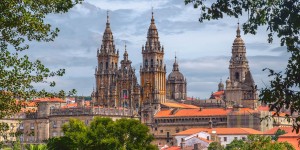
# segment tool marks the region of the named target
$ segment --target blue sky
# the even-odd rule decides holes
[[[150,24],[152,6],[153,6],[156,25],[158,29],[161,44],[165,47],[165,62],[167,66],[168,75],[172,69],[172,65],[174,61],[175,51],[178,59],[180,71],[186,76],[188,83],[188,96],[200,97],[201,99],[208,98],[211,92],[217,90],[217,85],[221,78],[224,82],[229,75],[228,67],[232,43],[235,37],[237,24],[238,19],[225,17],[224,19],[202,23],[198,22],[200,11],[192,7],[192,5],[184,5],[184,0],[100,0],[86,0],[83,4],[78,5],[67,13],[61,14],[49,15],[46,19],[47,22],[60,29],[59,35],[54,42],[46,43],[31,43],[30,49],[27,53],[34,59],[40,59],[48,67],[52,69],[65,68],[67,74],[63,77],[56,77],[48,80],[55,80],[58,85],[54,88],[47,88],[48,90],[54,91],[62,89],[64,90],[77,89],[79,95],[90,95],[95,84],[94,70],[97,65],[96,51],[101,44],[102,36],[105,26],[107,9],[109,10],[111,26],[116,46],[122,56],[124,49],[124,43],[127,42],[127,50],[135,68],[137,76],[139,77],[139,66],[142,60],[141,49],[142,45],[146,42],[147,31]],[[286,64],[288,56],[284,47],[281,47],[277,38],[271,45],[267,43],[266,27],[260,27],[256,35],[242,35],[246,45],[248,60],[255,81],[259,88],[268,85],[269,79],[266,72],[262,72],[262,69],[268,67],[278,70],[283,70]],[[247,16],[244,16],[239,19],[241,24],[247,21]],[[44,84],[37,84],[36,88],[46,88]]]

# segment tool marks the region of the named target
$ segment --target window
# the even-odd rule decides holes
[[[148,67],[148,60],[146,58],[145,62],[145,66]]]
[[[89,124],[89,120],[85,120],[85,124],[88,125]]]
[[[239,80],[239,73],[237,71],[235,74],[235,79],[238,80]]]
[[[53,128],[57,128],[57,121],[53,121]]]
[[[167,138],[171,137],[170,136],[169,132],[167,132]]]
[[[106,62],[106,69],[108,69],[108,62]]]
[[[20,130],[24,129],[24,124],[22,123],[20,123],[19,129],[22,129]]]
[[[57,132],[55,130],[52,134],[53,137],[56,137],[57,136]]]
[[[153,67],[153,59],[151,59],[151,67]]]
[[[34,127],[34,123],[30,123],[30,129],[32,129],[33,131]]]
[[[160,130],[160,133],[163,133],[163,130]]]
[[[245,141],[246,139],[246,137],[242,137],[242,140]]]
[[[155,131],[157,131],[157,127],[155,127]]]
[[[209,136],[207,136],[207,140],[210,140]]]
[[[238,138],[236,137],[234,137],[234,140],[238,140]]]
[[[223,137],[224,142],[228,141],[227,140],[227,137]]]

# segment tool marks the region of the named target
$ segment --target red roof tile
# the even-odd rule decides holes
[[[229,111],[230,111],[229,109],[215,108],[210,108],[206,109],[202,108],[201,110],[199,109],[180,109],[174,112],[174,114],[171,114],[172,110],[162,110],[158,112],[155,116],[156,118],[161,117],[176,117],[193,116],[226,116]]]
[[[262,132],[254,129],[248,128],[192,128],[175,134],[176,135],[190,135],[195,134],[201,132],[213,133],[212,132],[212,131],[216,131],[216,134],[221,135],[241,135],[258,134],[263,134]]]
[[[60,98],[38,98],[33,101],[38,103],[41,102],[54,102],[65,103],[65,100],[64,100]]]

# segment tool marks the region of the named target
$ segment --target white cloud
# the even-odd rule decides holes
[[[189,96],[204,98],[208,98],[211,92],[217,90],[217,85],[221,77],[224,81],[229,76],[228,63],[231,53],[231,47],[236,33],[237,19],[230,18],[202,23],[198,22],[200,11],[195,9],[190,5],[185,6],[183,0],[153,0],[152,2],[148,0],[87,0],[81,5],[76,6],[67,13],[48,16],[46,21],[50,23],[55,27],[59,27],[61,31],[54,42],[46,43],[32,43],[31,48],[28,52],[31,58],[40,59],[49,67],[54,69],[59,68],[66,68],[66,75],[61,78],[55,78],[57,85],[56,90],[61,89],[69,90],[74,88],[78,90],[78,94],[90,95],[92,89],[95,84],[94,69],[97,64],[96,52],[98,47],[101,45],[102,35],[105,28],[106,16],[106,11],[110,9],[110,18],[111,26],[115,41],[116,48],[120,50],[120,60],[124,51],[124,41],[127,41],[127,49],[131,60],[136,69],[136,75],[139,76],[139,66],[142,60],[141,49],[142,45],[146,42],[147,31],[150,23],[151,15],[151,6],[154,6],[154,14],[159,33],[161,43],[165,48],[165,61],[167,65],[168,74],[172,69],[175,52],[177,53],[180,69],[187,79],[188,83],[188,92]],[[257,84],[261,87],[263,82],[268,82],[267,74],[261,71],[264,67],[268,67],[281,70],[285,67],[287,56],[279,46],[279,42],[275,39],[273,44],[268,44],[265,28],[259,28],[257,35],[242,35],[247,47],[247,53],[251,70]],[[244,22],[246,17],[239,19]],[[39,86],[40,89],[45,86]]]

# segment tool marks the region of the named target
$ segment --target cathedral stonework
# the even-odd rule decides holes
[[[102,44],[100,50],[98,49],[97,53],[98,61],[98,66],[95,70],[96,86],[96,90],[92,94],[94,104],[105,107],[123,107],[138,110],[140,106],[139,103],[140,94],[140,90],[135,73],[135,69],[131,67],[131,62],[128,58],[128,55],[125,44],[125,50],[121,64],[120,69],[118,66],[119,55],[119,51],[116,51],[113,38],[113,35],[110,27],[109,16],[107,16],[107,21],[105,30],[103,35]]]
[[[177,61],[177,57],[175,55],[175,61],[173,65],[173,69],[171,73],[169,75],[167,81],[167,99],[176,100],[174,101],[186,100],[187,94],[186,87],[187,83],[186,79],[183,75],[179,70],[179,66]]]
[[[155,113],[160,110],[160,104],[165,103],[166,101],[166,67],[164,63],[164,49],[161,45],[159,39],[158,32],[155,23],[154,17],[152,12],[151,24],[150,24],[147,35],[147,40],[145,46],[142,47],[143,64],[140,68],[141,90],[141,96],[142,110],[141,114],[142,122],[147,123],[145,124],[151,123]]]
[[[235,39],[232,48],[232,56],[231,56],[229,68],[230,76],[226,81],[226,83],[225,98],[228,106],[233,106],[233,105],[253,108],[257,107],[257,91],[256,86],[252,77],[251,71],[250,71],[247,58],[246,55],[246,49],[245,44],[242,38],[241,37],[240,32],[239,25],[238,25],[236,38]]]

